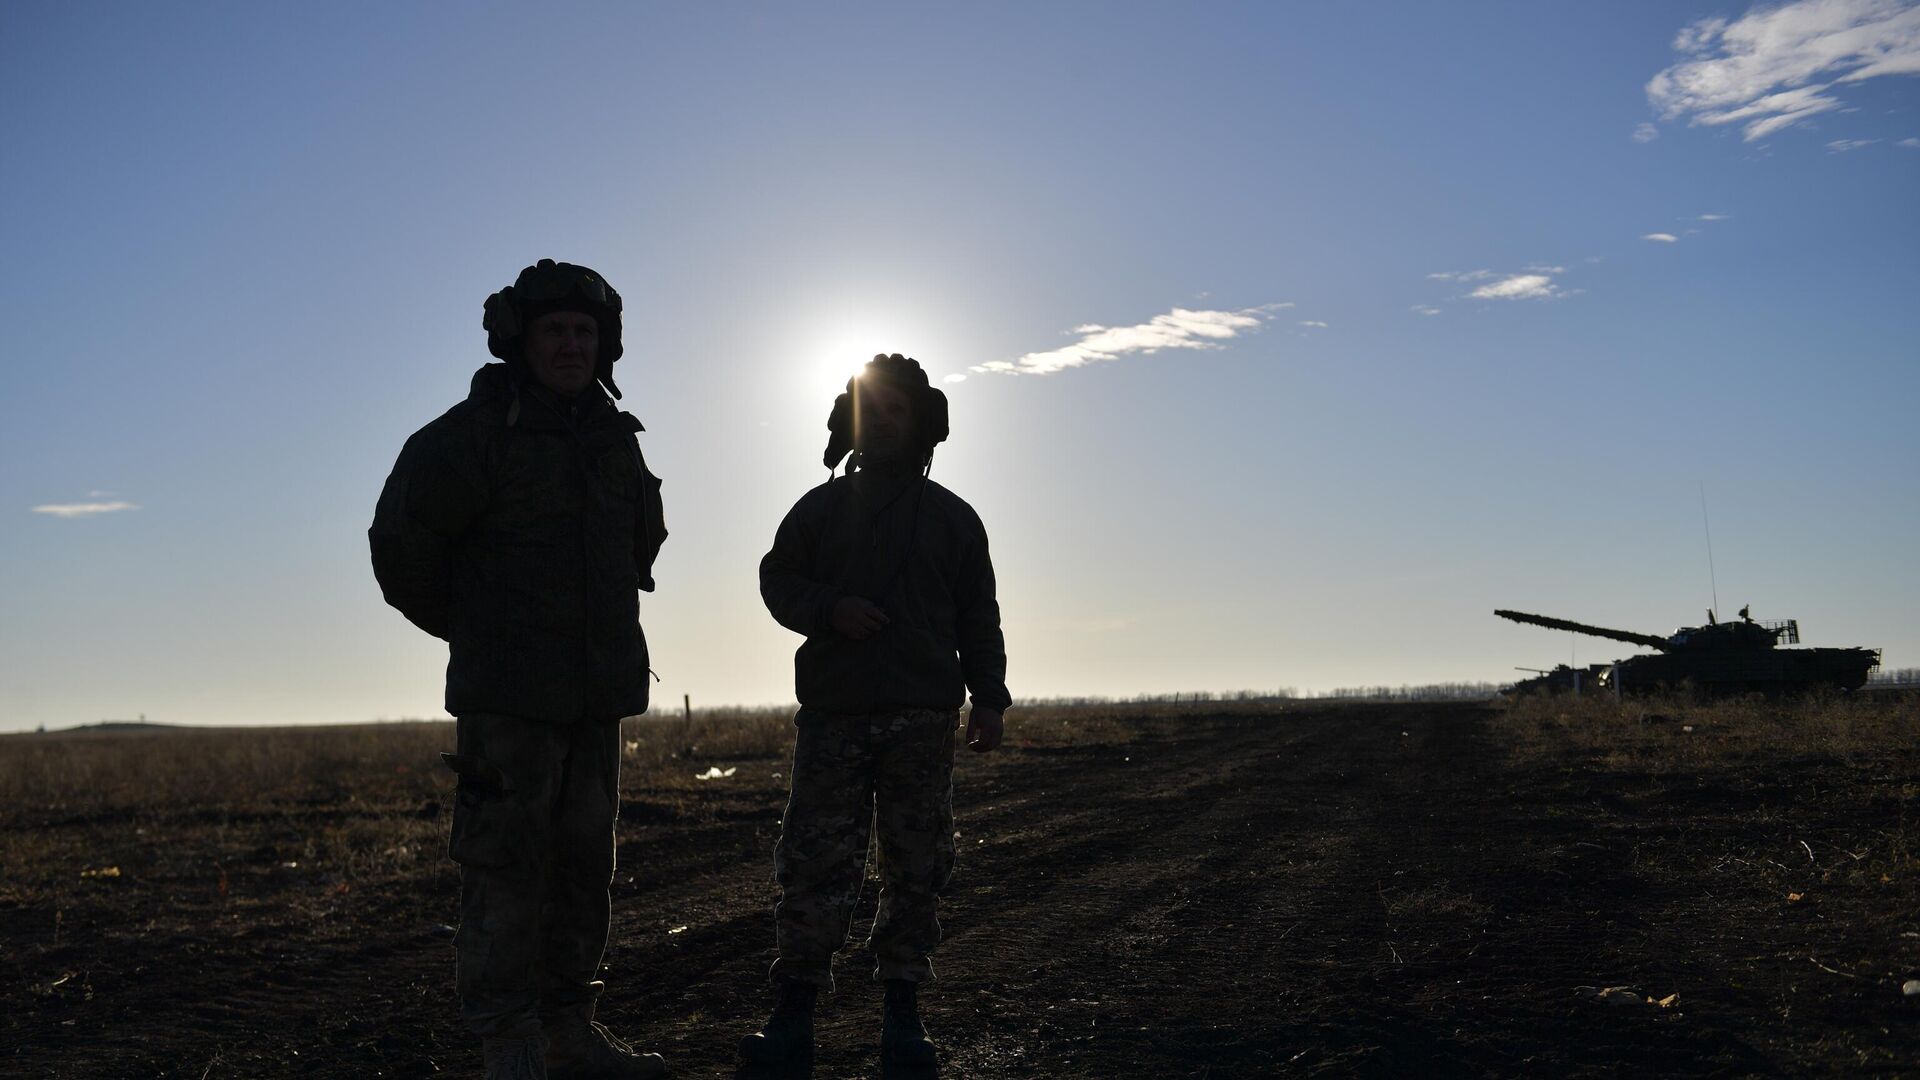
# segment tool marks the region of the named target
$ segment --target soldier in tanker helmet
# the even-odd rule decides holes
[[[937,1056],[918,1015],[916,991],[934,976],[928,957],[941,938],[936,905],[953,867],[952,769],[959,708],[972,692],[966,739],[976,753],[998,747],[1010,698],[1004,682],[1006,661],[986,532],[970,505],[928,477],[933,450],[948,434],[947,402],[914,360],[897,354],[876,357],[846,385],[829,418],[828,469],[851,451],[846,473],[807,492],[787,515],[760,567],[761,595],[777,622],[806,637],[795,656],[798,711],[790,796],[776,850],[778,958],[771,971],[777,1001],[766,1027],[741,1042],[742,1076],[808,1075],[813,1055],[813,1009],[820,990],[831,990],[830,957],[844,943],[865,874],[870,828],[878,832],[882,886],[870,941],[886,991],[881,1036],[883,1066],[930,1071]]]
[[[647,710],[649,665],[635,590],[653,591],[652,567],[665,536],[658,479],[647,470],[635,437],[641,423],[614,405],[613,363],[621,356],[621,297],[586,267],[543,260],[486,300],[483,324],[495,363],[477,370],[468,397],[408,439],[380,497],[370,535],[374,570],[386,599],[417,626],[449,643],[445,708],[456,717],[457,753],[443,755],[459,777],[450,848],[462,876],[455,977],[464,1021],[482,1038],[488,1078],[658,1077],[668,1072],[660,1056],[639,1054],[593,1018],[603,984],[595,980],[608,937],[621,719]]]

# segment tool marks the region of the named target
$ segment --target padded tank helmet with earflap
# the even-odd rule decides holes
[[[845,391],[836,398],[827,423],[831,435],[822,459],[830,471],[854,448],[853,397],[862,381],[881,383],[904,391],[912,402],[916,432],[920,442],[918,457],[923,462],[930,461],[935,447],[949,436],[949,409],[946,394],[930,385],[928,376],[915,359],[897,353],[875,355],[857,374],[847,380]]]
[[[513,284],[489,296],[484,305],[483,323],[491,355],[514,365],[522,362],[519,338],[532,321],[554,311],[576,311],[592,316],[598,325],[598,354],[595,377],[615,400],[621,395],[612,378],[612,366],[623,354],[621,335],[622,301],[617,291],[593,270],[579,265],[544,259],[522,270]]]

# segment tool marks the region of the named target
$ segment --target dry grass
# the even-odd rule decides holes
[[[0,824],[23,824],[110,815],[255,813],[267,807],[413,808],[444,797],[454,782],[438,755],[454,748],[454,727],[447,721],[405,721],[374,724],[287,728],[162,728],[0,736]],[[623,789],[687,791],[707,765],[785,759],[793,743],[791,707],[704,709],[686,719],[676,716],[629,718],[622,730]],[[1186,705],[1120,703],[1016,708],[1009,722],[1008,741],[1047,745],[1124,741],[1139,720],[1257,708],[1233,703]]]
[[[407,721],[377,724],[290,728],[165,728],[0,736],[0,821],[39,820],[143,812],[255,812],[266,806],[413,806],[444,795],[454,782],[438,754],[455,748],[452,722]],[[696,714],[692,720],[639,718],[623,723],[623,766],[637,783],[692,774],[668,763],[710,759],[746,759],[779,755],[790,741],[791,712],[780,709],[710,711]]]
[[[1702,701],[1681,694],[1615,701],[1606,695],[1529,695],[1503,702],[1501,727],[1518,756],[1568,758],[1611,766],[1685,765],[1736,757],[1799,755],[1831,757],[1846,763],[1878,761],[1890,747],[1912,747],[1920,737],[1920,694],[1889,697],[1818,694],[1775,701],[1758,696]]]
[[[1751,868],[1779,895],[1797,894],[1814,884],[1874,890],[1900,886],[1920,873],[1920,781],[1912,772],[1913,753],[1920,747],[1920,693],[1896,695],[1815,695],[1778,701],[1756,697],[1703,701],[1677,695],[1616,702],[1607,697],[1527,696],[1507,703],[1494,727],[1508,742],[1515,764],[1548,767],[1567,775],[1583,774],[1620,794],[1630,805],[1647,806],[1709,786],[1752,804],[1743,821],[1780,832],[1779,850],[1759,861],[1735,853],[1695,854],[1694,872],[1723,871],[1729,863]],[[1841,794],[1872,810],[1833,817],[1822,792]],[[1706,804],[1698,812],[1704,825],[1723,813]]]

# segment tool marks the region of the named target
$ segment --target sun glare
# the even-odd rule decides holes
[[[858,324],[837,324],[816,338],[819,343],[804,354],[802,365],[805,375],[805,393],[834,395],[844,390],[846,382],[877,354],[912,351],[911,341],[901,328],[877,322],[863,322]]]
[[[917,359],[936,384],[955,368],[950,358],[968,353],[968,344],[952,337],[952,318],[926,312],[920,304],[896,297],[876,297],[859,303],[847,303],[837,296],[823,301],[817,300],[798,309],[807,313],[793,323],[789,338],[795,346],[787,368],[787,385],[810,401],[831,399],[844,390],[848,380],[876,355],[898,352]]]

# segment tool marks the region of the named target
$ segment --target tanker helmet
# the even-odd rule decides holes
[[[836,397],[827,425],[831,436],[822,457],[826,468],[833,469],[854,448],[853,398],[861,382],[885,384],[905,392],[912,403],[916,435],[918,439],[917,457],[923,464],[930,461],[936,445],[949,436],[949,409],[946,394],[930,385],[928,376],[915,359],[896,353],[875,355],[856,375],[848,379],[845,391]]]
[[[613,399],[621,396],[612,378],[612,366],[623,354],[621,335],[622,302],[618,292],[597,273],[583,266],[546,259],[522,270],[513,284],[489,296],[484,304],[483,327],[487,332],[489,354],[515,365],[521,362],[519,337],[533,320],[555,311],[574,311],[591,315],[599,326],[596,377]]]

